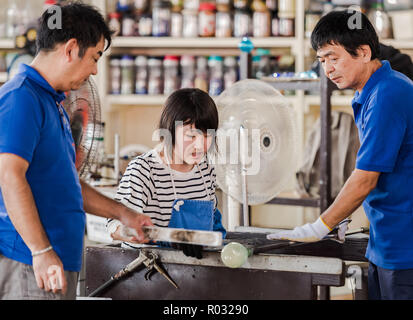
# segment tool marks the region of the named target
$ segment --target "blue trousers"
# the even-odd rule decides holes
[[[377,266],[370,262],[369,264],[368,277],[368,296],[369,300],[413,300],[413,269],[397,270],[384,269]]]

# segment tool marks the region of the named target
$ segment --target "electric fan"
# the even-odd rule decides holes
[[[80,88],[69,92],[63,103],[65,109],[69,116],[71,128],[76,150],[76,168],[81,178],[87,177],[98,164],[98,149],[104,146],[99,145],[103,139],[100,102],[96,85],[90,77],[88,80],[84,82]]]
[[[217,134],[218,155],[216,163],[217,183],[224,192],[240,202],[246,207],[250,204],[254,205],[266,203],[285,189],[288,183],[294,175],[296,168],[296,131],[293,111],[285,97],[278,91],[263,81],[252,79],[247,79],[235,83],[221,94],[216,101],[219,111],[219,130]]]

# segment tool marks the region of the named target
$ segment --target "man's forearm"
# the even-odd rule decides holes
[[[380,173],[368,172],[362,172],[359,170],[355,170],[349,178],[338,195],[333,203],[321,216],[324,222],[331,228],[335,226],[340,222],[352,214],[362,203],[371,191],[375,188]]]
[[[16,230],[22,238],[25,243],[32,252],[41,250],[47,248],[50,244],[45,231],[41,223],[38,212],[31,189],[25,177],[9,174],[5,180],[1,184],[1,189],[7,212]]]
[[[107,218],[117,219],[120,220],[122,213],[126,208],[125,206],[114,200],[100,193],[95,189],[85,182],[81,180],[82,193],[84,204],[84,209],[87,213]]]

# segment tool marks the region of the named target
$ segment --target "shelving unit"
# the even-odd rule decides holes
[[[13,39],[8,39],[0,38],[0,51],[9,51],[15,49],[15,44]],[[8,79],[8,75],[7,72],[0,72],[0,86],[4,84],[7,80]]]
[[[108,61],[111,54],[120,54],[124,53],[154,55],[177,54],[210,55],[214,54],[227,55],[239,55],[238,43],[242,40],[235,38],[190,38],[156,37],[118,37],[113,40],[111,48],[104,56],[99,66],[99,72],[97,80],[103,106],[103,118],[106,123],[105,148],[107,152],[113,152],[113,134],[121,129],[121,146],[130,143],[141,143],[146,130],[150,130],[150,121],[153,121],[155,127],[162,105],[167,98],[162,95],[157,96],[143,95],[108,95],[108,79],[109,65]],[[257,38],[250,38],[256,48],[264,48],[269,49],[273,52],[290,52],[295,58],[295,72],[305,71],[313,60],[314,54],[310,44],[310,40],[305,36],[305,0],[295,0],[295,36],[286,38],[279,37]],[[306,135],[306,129],[312,117],[318,114],[322,99],[316,93],[306,94],[302,88],[295,91],[295,96],[285,96],[291,104],[296,115],[297,137],[298,162],[302,161]],[[331,95],[331,108],[340,108],[352,113],[351,106],[352,95]],[[388,39],[382,42],[404,51],[413,50],[413,41],[403,41]],[[101,9],[103,14],[107,16],[107,5],[106,0],[92,0],[94,4]],[[300,219],[295,222],[301,224],[307,222],[303,211]],[[309,200],[309,206],[315,208],[321,204]],[[128,130],[124,129],[124,123],[128,124]],[[290,189],[294,188],[292,183]]]

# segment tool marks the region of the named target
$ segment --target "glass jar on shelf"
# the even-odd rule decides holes
[[[143,14],[139,16],[138,17],[138,35],[143,37],[152,35],[152,18],[151,14],[150,14],[146,13],[148,14]]]
[[[251,36],[252,34],[252,23],[251,14],[249,10],[245,9],[236,9],[234,13],[234,37],[238,37]]]
[[[190,55],[182,55],[180,60],[181,72],[181,88],[191,88],[195,87],[195,60],[194,56]]]
[[[108,25],[110,29],[110,30],[114,31],[114,32],[113,36],[115,37],[121,34],[121,14],[118,12],[113,12],[109,14],[109,20]]]
[[[140,55],[135,58],[135,67],[136,71],[135,75],[135,94],[147,94],[148,92],[148,74],[147,57],[142,55]]]
[[[170,36],[171,18],[171,5],[170,1],[160,0],[156,0],[153,2],[152,17],[152,35],[156,37]]]
[[[216,21],[216,7],[215,3],[211,2],[202,2],[199,7],[199,29],[198,27],[199,36],[204,37],[214,37],[215,35]]]
[[[208,92],[208,81],[209,77],[208,70],[208,62],[207,58],[203,56],[198,56],[196,62],[196,70],[195,83],[195,87],[200,89],[206,92]]]
[[[232,33],[232,17],[229,8],[229,6],[224,6],[222,5],[220,10],[217,11],[216,16],[216,29],[215,36],[218,37],[231,37]]]
[[[134,0],[134,4],[135,12],[138,14],[140,14],[146,11],[148,7],[148,0]]]
[[[189,10],[193,10],[197,11],[199,7],[199,0],[184,0],[184,9]]]
[[[253,10],[253,15],[252,19],[253,23],[253,37],[269,37],[271,34],[271,15],[265,4],[260,0],[254,0],[251,6]]]
[[[120,60],[121,68],[121,79],[122,77],[121,86],[121,94],[126,95],[133,94],[134,92],[134,59],[132,56],[128,55],[123,55],[121,61]]]
[[[209,83],[209,95],[214,96],[218,96],[223,90],[223,60],[221,56],[210,56],[208,60],[209,74],[210,72]]]
[[[135,36],[135,18],[133,14],[129,12],[128,12],[123,15],[121,31],[121,35],[125,37],[130,37]]]
[[[179,68],[179,57],[177,56],[168,55],[164,57],[163,65],[164,75],[164,82],[163,91],[164,95],[168,95],[180,88],[179,82],[179,78],[178,74]]]
[[[197,37],[198,35],[198,15],[196,10],[188,9],[184,9],[182,12],[183,23],[182,30],[182,36],[186,38],[190,38]]]
[[[121,65],[120,60],[118,57],[114,57],[110,59],[110,93],[112,94],[116,94],[116,95],[121,93]]]
[[[148,94],[151,95],[159,95],[163,93],[163,78],[162,61],[160,58],[152,57],[148,59]]]
[[[372,3],[371,7],[366,15],[374,27],[378,35],[379,39],[386,39],[392,37],[392,30],[391,25],[390,18],[388,14],[384,8],[383,0],[379,0],[381,1],[376,1]]]
[[[237,81],[238,75],[238,66],[236,58],[232,56],[228,56],[224,58],[224,89],[226,89],[230,87]]]
[[[178,10],[176,6],[175,9],[172,10],[171,17],[171,30],[170,35],[173,37],[182,37],[183,23],[183,19],[182,14],[180,9],[179,8]]]

